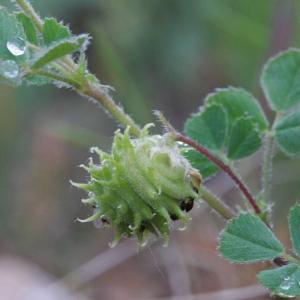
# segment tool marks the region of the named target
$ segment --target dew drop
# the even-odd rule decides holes
[[[185,231],[187,228],[187,224],[185,224],[181,225],[178,229],[180,231]]]
[[[115,248],[117,244],[116,242],[109,242],[108,244],[109,248]]]
[[[283,281],[280,286],[281,289],[285,291],[287,291],[291,288],[291,284],[290,277],[285,277]]]
[[[141,249],[142,248],[146,246],[147,246],[147,240],[144,241],[143,240],[140,244]]]
[[[163,247],[166,248],[169,246],[169,242],[168,237],[165,237],[165,240],[163,244]]]
[[[296,296],[292,295],[288,295],[284,293],[280,292],[279,292],[277,293],[276,294],[276,295],[281,297],[284,298],[293,298]]]
[[[17,37],[13,39],[9,41],[8,41],[6,45],[9,52],[15,56],[19,56],[24,54],[26,49],[26,43],[24,39],[19,37]]]
[[[13,79],[18,77],[19,73],[19,67],[17,63],[15,61],[11,60],[7,60],[5,61],[1,61],[0,64],[0,75],[8,79]]]
[[[128,226],[129,230],[133,231],[137,229],[138,228],[134,225],[130,225]]]

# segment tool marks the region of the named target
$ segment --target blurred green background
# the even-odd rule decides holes
[[[180,299],[191,293],[198,294],[255,284],[255,273],[261,266],[251,268],[231,266],[216,255],[217,234],[224,223],[214,214],[207,215],[205,206],[195,209],[193,213],[195,217],[186,232],[175,233],[169,248],[154,245],[137,254],[132,243],[122,252],[108,252],[108,242],[113,238],[110,232],[97,229],[91,224],[79,224],[75,218],[87,216],[90,212],[79,203],[83,194],[70,186],[69,179],[76,181],[84,180],[86,174],[76,166],[87,161],[89,147],[95,145],[109,151],[116,125],[101,109],[70,91],[58,90],[52,86],[39,88],[23,87],[16,89],[6,86],[0,86],[0,250],[0,286],[9,271],[1,271],[1,263],[20,259],[20,265],[36,266],[50,277],[49,283],[70,275],[63,281],[67,290],[73,288],[71,299],[133,299],[145,299],[176,296]],[[188,115],[196,111],[206,95],[217,87],[238,86],[248,89],[260,100],[270,119],[274,116],[268,109],[259,85],[259,76],[264,63],[270,56],[289,47],[300,47],[300,1],[292,0],[213,0],[65,0],[31,1],[42,16],[54,16],[70,25],[74,33],[89,32],[94,37],[88,52],[90,69],[104,83],[116,87],[115,98],[141,125],[154,120],[152,110],[162,110],[174,126],[181,130]],[[283,155],[278,154],[275,162],[273,197],[276,207],[274,215],[277,232],[288,243],[285,218],[287,210],[299,197],[300,162],[287,160]],[[240,172],[247,177],[253,190],[258,191],[261,152],[240,164]],[[209,181],[208,185],[228,202],[240,199],[229,180],[221,174]],[[80,270],[76,273],[77,268],[94,257],[100,257],[100,261]],[[253,295],[248,299],[268,299],[260,289],[254,289],[263,295]],[[132,253],[130,260],[122,258],[122,253]],[[19,287],[17,273],[11,273]],[[8,0],[2,0],[0,5],[10,5]],[[61,296],[56,299],[66,299]]]

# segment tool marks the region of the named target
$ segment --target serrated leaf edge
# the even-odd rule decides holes
[[[208,103],[210,104],[200,106],[198,112],[194,113],[192,113],[188,119],[186,121],[184,125],[184,132],[189,136],[187,132],[187,125],[191,120],[193,118],[197,117],[201,117],[207,110],[208,109],[212,107],[217,107],[221,108],[222,112],[224,113],[227,124],[227,126],[224,137],[223,143],[219,149],[218,148],[218,152],[221,152],[225,145],[225,143],[229,133],[228,122],[228,114],[226,110],[225,111],[224,106],[218,103]]]
[[[241,87],[234,87],[229,85],[229,86],[221,88],[216,88],[214,91],[207,94],[204,100],[204,103],[205,105],[209,103],[210,99],[219,93],[224,92],[231,92],[229,91],[237,92],[241,92],[246,94],[255,100],[257,104],[257,106],[265,122],[266,126],[266,128],[262,130],[262,132],[267,131],[269,126],[269,122],[260,103],[252,93]]]
[[[263,273],[263,272],[274,271],[281,268],[287,267],[289,265],[284,265],[286,266],[283,266],[276,268],[265,270],[262,271],[257,274],[256,275],[257,279],[262,286],[266,289],[271,292],[272,295],[274,295],[290,297],[292,296],[293,297],[300,296],[298,295],[293,295],[295,296],[289,295],[282,295],[281,293],[274,291],[270,290],[272,289],[268,287],[263,284],[259,275]],[[288,276],[292,276],[299,267],[297,264],[291,263],[291,265],[293,265],[297,268]],[[280,286],[280,285],[276,287],[277,290]],[[281,283],[282,285],[282,282]]]
[[[278,140],[277,137],[277,126],[280,125],[281,121],[297,112],[299,112],[300,114],[300,109],[299,109],[295,111],[292,111],[283,115],[280,119],[276,121],[274,128],[274,136],[276,143],[277,147],[278,146],[282,153],[284,153],[287,157],[292,158],[299,158],[300,156],[300,151],[297,155],[297,153],[288,152],[290,151],[286,150]],[[300,54],[300,51],[299,52]]]
[[[253,116],[242,116],[238,118],[233,122],[232,129],[234,125],[236,125],[237,122],[243,119],[246,120],[250,120],[250,121],[252,125],[252,130],[256,132],[258,135],[260,139],[261,144],[262,142],[262,137],[263,133],[261,132],[257,123],[251,120],[254,120]],[[230,131],[229,136],[227,151],[226,155],[230,160],[235,161],[244,159],[252,155],[256,152],[257,152],[259,148],[254,152],[251,154],[244,157],[235,159],[231,159],[228,154],[229,148],[230,137],[232,136]]]
[[[222,229],[219,234],[217,240],[218,241],[217,250],[220,256],[221,257],[225,259],[231,263],[240,264],[249,264],[261,262],[268,262],[280,255],[284,254],[285,249],[283,244],[279,241],[273,232],[267,227],[263,221],[255,215],[252,214],[247,212],[241,212],[238,216],[226,222],[226,224],[225,228]],[[225,232],[230,225],[238,219],[238,218],[243,215],[250,215],[257,218],[260,221],[265,225],[274,238],[275,239],[279,242],[282,248],[282,252],[272,258],[268,259],[260,259],[256,260],[246,261],[240,262],[242,261],[236,261],[228,258],[224,256],[223,255],[220,250],[221,244],[221,240]]]
[[[295,205],[290,208],[288,218],[288,222],[290,237],[292,244],[293,251],[295,255],[300,256],[300,252],[299,254],[298,252],[295,248],[293,237],[292,238],[291,224],[290,220],[292,211],[298,207],[300,208],[300,203],[296,203]],[[300,229],[299,227],[299,231],[300,233]]]
[[[87,34],[79,34],[81,35],[74,36],[70,38],[60,40],[52,44],[43,51],[36,56],[31,64],[31,68],[36,69],[42,68],[49,63],[47,63],[41,67],[35,68],[35,66],[39,61],[41,59],[49,52],[53,50],[57,47],[67,42],[74,43],[78,43],[80,38],[84,38],[85,39],[83,43],[77,51],[84,52],[86,49],[90,41],[90,36]],[[73,51],[76,52],[76,51],[77,50]]]

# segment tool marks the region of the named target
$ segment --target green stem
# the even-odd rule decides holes
[[[273,136],[271,132],[266,133],[265,141],[265,145],[263,158],[262,179],[262,196],[264,203],[268,203],[270,201],[271,187],[272,172],[273,160],[275,144]]]
[[[15,1],[20,7],[28,17],[30,17],[32,21],[40,32],[42,32],[43,26],[43,22],[39,15],[36,12],[30,3],[26,0],[15,0]]]
[[[86,96],[94,99],[101,104],[104,109],[110,113],[112,117],[125,127],[129,126],[131,134],[135,136],[139,137],[141,133],[141,130],[137,124],[133,120],[130,116],[125,113],[121,107],[117,105],[109,94],[101,89],[101,85],[95,85],[87,83],[83,89],[81,84],[74,80],[70,79],[70,77],[63,76],[47,71],[41,70],[33,72],[29,74],[36,74],[52,79],[56,81],[65,83],[73,87],[77,92]]]
[[[82,88],[82,84],[71,79],[66,76],[62,76],[45,71],[39,71],[38,74],[67,84],[72,86],[77,92],[85,95],[89,97],[94,99],[102,105],[104,109],[110,113],[112,117],[125,127],[129,126],[131,134],[136,136],[140,136],[141,130],[137,124],[133,120],[130,116],[125,113],[121,107],[116,104],[110,95],[101,89],[101,85],[96,85],[89,83],[85,84]],[[28,1],[24,0],[16,0],[16,2],[24,12],[28,16],[29,16],[34,23],[38,30],[41,32],[43,27],[43,21]],[[62,67],[66,68],[69,74],[75,73],[77,65],[69,55],[57,61]]]
[[[281,112],[277,112],[274,120],[272,126],[271,130],[266,133],[266,137],[264,153],[263,159],[262,178],[262,198],[265,203],[268,203],[270,200],[271,188],[272,174],[273,160],[276,144],[275,146],[274,135],[274,130],[276,123],[281,116]]]
[[[259,215],[262,213],[261,209],[257,203],[255,198],[251,194],[249,189],[246,185],[234,172],[230,167],[230,166],[226,164],[220,159],[216,156],[208,149],[204,147],[188,137],[180,133],[175,131],[174,133],[175,135],[175,139],[178,141],[185,143],[185,144],[190,146],[200,153],[202,154],[226,173],[233,181],[237,186],[238,188],[248,201],[251,206],[256,214]]]
[[[221,201],[218,197],[213,194],[203,185],[201,185],[199,192],[201,199],[202,199],[213,209],[217,212],[225,219],[229,220],[235,217],[235,216],[234,212]]]
[[[133,120],[130,116],[125,113],[121,107],[117,105],[109,94],[101,89],[101,86],[88,83],[83,90],[76,90],[80,93],[96,100],[102,105],[104,109],[110,113],[112,117],[125,127],[129,126],[131,134],[135,135],[135,136],[139,137],[141,133],[141,129],[140,128]]]

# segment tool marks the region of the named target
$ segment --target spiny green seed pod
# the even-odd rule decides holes
[[[150,233],[163,237],[167,242],[171,227],[174,220],[179,220],[185,225],[189,219],[186,213],[193,207],[194,199],[198,199],[198,190],[201,183],[201,176],[180,153],[179,147],[170,134],[160,135],[149,135],[148,131],[149,125],[143,129],[143,133],[140,138],[132,139],[129,135],[129,127],[123,135],[119,130],[115,133],[111,154],[106,153],[94,147],[90,150],[98,154],[101,164],[95,164],[91,158],[87,167],[83,166],[90,176],[89,182],[85,184],[71,184],[88,192],[88,198],[81,201],[95,208],[95,214],[81,222],[87,222],[101,220],[104,226],[111,227],[115,230],[115,238],[112,246],[117,244],[122,237],[137,237],[140,245],[144,245]]]

